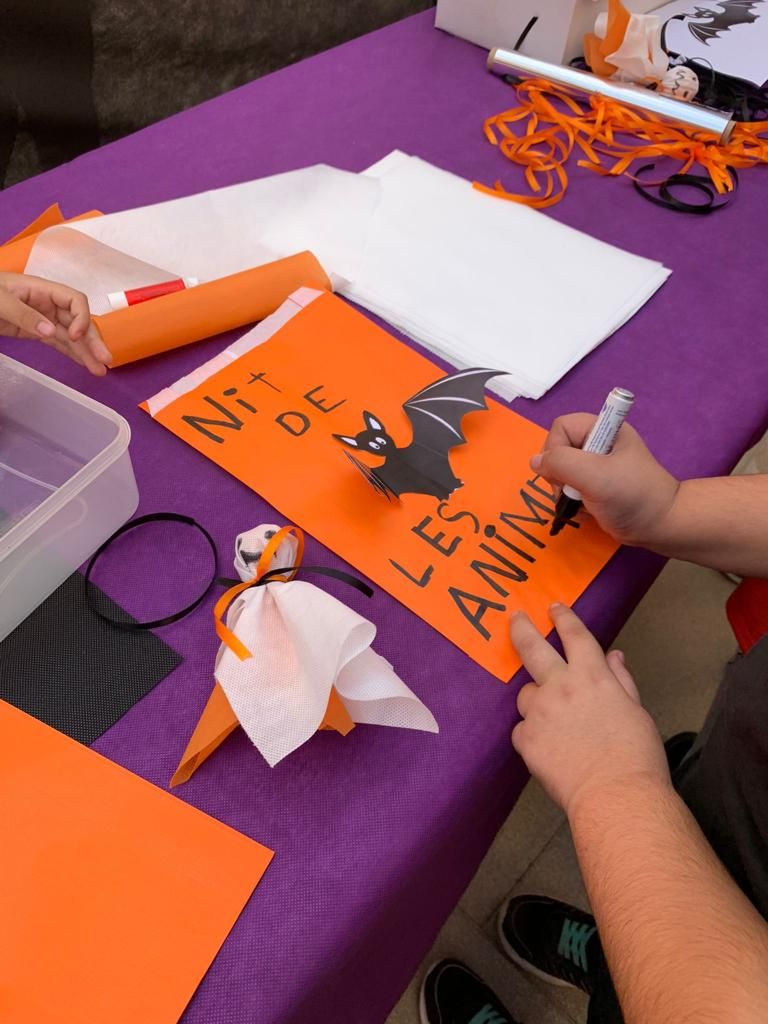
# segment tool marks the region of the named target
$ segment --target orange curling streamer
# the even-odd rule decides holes
[[[733,189],[733,182],[728,168],[743,168],[768,163],[768,123],[736,123],[728,143],[722,145],[713,133],[685,130],[597,94],[591,95],[586,101],[575,98],[568,90],[541,79],[530,79],[516,85],[519,105],[487,119],[483,127],[486,138],[512,162],[524,168],[526,182],[532,194],[511,193],[498,181],[491,187],[475,181],[474,187],[483,192],[539,209],[554,205],[562,199],[568,187],[568,178],[565,166],[575,151],[582,156],[577,165],[607,176],[627,175],[635,160],[668,157],[681,161],[677,173],[687,173],[695,163],[706,170],[717,192],[723,194]]]

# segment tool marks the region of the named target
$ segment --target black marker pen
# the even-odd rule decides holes
[[[617,434],[634,401],[634,394],[624,388],[616,387],[610,392],[592,429],[587,437],[582,450],[596,454],[607,455],[612,451]],[[575,488],[565,485],[555,508],[555,512],[550,531],[550,536],[556,536],[577,513],[582,506],[581,495]]]

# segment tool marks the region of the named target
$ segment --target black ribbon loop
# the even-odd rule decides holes
[[[218,553],[214,539],[202,525],[192,518],[178,513],[160,512],[143,515],[126,523],[117,530],[98,548],[89,561],[84,576],[85,602],[95,615],[114,626],[127,631],[137,631],[155,629],[175,623],[195,610],[205,599],[215,584],[229,587],[239,584],[241,580],[217,576]],[[209,546],[213,557],[213,568],[209,579],[201,593],[191,602],[181,609],[161,618],[139,622],[132,622],[113,618],[99,609],[93,597],[91,575],[98,560],[116,539],[137,527],[153,522],[177,522],[192,527],[202,534]],[[370,586],[358,578],[344,571],[328,567],[310,566],[292,566],[270,570],[262,575],[255,586],[274,582],[285,573],[310,573],[327,576],[345,583],[370,598],[374,592]]]
[[[656,164],[648,164],[638,169],[633,180],[634,189],[648,201],[665,209],[697,215],[706,215],[719,211],[728,205],[739,186],[738,174],[733,167],[727,168],[733,180],[733,191],[723,196],[717,192],[711,180],[707,175],[686,173],[676,173],[660,181],[642,181],[639,176],[654,169]],[[705,197],[704,202],[688,202],[679,198],[673,194],[672,189],[678,187],[687,187],[693,189]],[[655,195],[649,189],[658,188],[659,194]]]
[[[269,583],[282,581],[281,577],[287,573],[295,573],[299,575],[307,573],[321,575],[338,580],[354,588],[370,599],[374,593],[372,588],[362,580],[344,571],[329,567],[300,565],[273,569],[264,573],[253,586],[259,586]],[[223,586],[229,587],[239,584],[242,580],[217,577],[216,582]]]
[[[194,611],[204,600],[215,583],[218,557],[217,549],[212,536],[202,525],[190,517],[170,512],[162,512],[143,515],[126,523],[111,535],[95,552],[88,563],[84,576],[85,600],[92,611],[101,619],[127,631],[136,631],[154,629],[174,623]],[[201,593],[190,603],[180,610],[162,618],[140,622],[131,622],[113,618],[103,613],[96,605],[93,599],[90,578],[97,561],[116,539],[128,532],[147,523],[165,521],[181,523],[192,527],[202,534],[210,547],[213,558],[213,568],[209,579]]]

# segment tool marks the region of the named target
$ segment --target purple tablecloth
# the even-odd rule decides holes
[[[384,592],[367,600],[344,589],[335,591],[378,625],[377,648],[433,710],[440,724],[440,736],[359,726],[348,738],[322,733],[271,771],[239,731],[179,791],[180,797],[278,851],[275,859],[185,1013],[187,1024],[373,1023],[384,1019],[475,869],[526,780],[523,767],[509,747],[517,685],[503,686]],[[513,168],[483,140],[481,119],[513,103],[511,89],[485,71],[483,51],[433,30],[428,12],[253,83],[0,194],[0,235],[8,237],[56,199],[70,215],[95,207],[110,212],[324,161],[357,172],[397,147],[470,179],[515,181]],[[732,207],[712,217],[686,217],[645,204],[626,180],[606,180],[574,168],[569,195],[552,216],[638,254],[661,260],[674,271],[670,280],[640,313],[539,402],[518,401],[514,408],[545,426],[560,412],[598,408],[609,388],[621,383],[639,394],[632,420],[671,471],[686,476],[725,473],[768,425],[768,366],[762,280],[768,221],[765,171],[746,171]],[[116,408],[130,421],[142,512],[174,510],[195,516],[211,530],[228,563],[235,533],[275,516],[262,500],[137,410],[136,403],[207,359],[223,345],[221,338],[117,371],[97,382],[37,343],[6,342],[6,352]],[[217,641],[210,624],[211,599],[191,617],[160,632],[184,657],[184,663],[97,743],[98,750],[160,786],[166,786],[208,694]],[[611,640],[660,568],[660,560],[644,553],[621,551],[578,604],[578,611],[603,641]],[[117,552],[102,587],[135,612],[163,592],[158,554],[136,537]],[[337,558],[310,540],[307,561],[339,565]]]

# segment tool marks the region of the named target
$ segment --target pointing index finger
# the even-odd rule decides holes
[[[542,685],[552,673],[564,667],[565,663],[534,625],[525,613],[519,611],[511,618],[510,631],[512,642],[526,669],[537,684]]]

